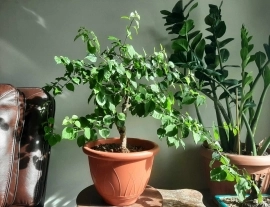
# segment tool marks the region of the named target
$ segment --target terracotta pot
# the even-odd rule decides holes
[[[255,174],[257,179],[262,175],[265,175],[265,178],[262,184],[262,188],[261,189],[264,194],[268,189],[270,182],[270,156],[248,156],[244,155],[230,154],[226,153],[226,156],[230,159],[232,164],[235,164],[238,168],[242,169],[246,169],[249,174]],[[213,151],[202,146],[201,149],[200,153],[201,153],[203,159],[202,159],[204,174],[206,177],[207,183],[211,193],[213,195],[235,194],[234,187],[234,183],[232,182],[223,182],[211,181],[210,178],[210,169],[209,165],[212,155]],[[214,166],[215,167],[219,166],[217,162]]]
[[[119,138],[109,138],[107,139],[100,139],[96,141],[87,143],[83,148],[84,154],[85,152],[88,156],[91,176],[96,188],[99,193],[108,204],[119,206],[124,206],[133,204],[143,192],[147,184],[150,177],[154,156],[159,151],[159,147],[153,142],[146,140],[132,138],[128,138],[128,144],[136,146],[141,146],[146,150],[141,152],[123,153],[114,153],[97,151],[90,148],[96,145],[108,143],[119,143]]]

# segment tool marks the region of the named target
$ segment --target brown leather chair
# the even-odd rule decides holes
[[[50,154],[50,147],[48,143],[44,138],[44,125],[49,117],[54,117],[54,99],[48,94],[40,88],[16,88],[8,84],[0,84],[0,207],[10,207],[20,206],[29,207],[40,207],[44,206],[44,202],[48,167]]]

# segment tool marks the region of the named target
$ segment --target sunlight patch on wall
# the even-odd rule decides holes
[[[24,69],[22,68],[27,68],[27,70],[37,70],[35,69],[39,66],[20,51],[9,43],[2,39],[0,39],[0,58],[1,66],[0,64],[1,73],[5,73],[5,75],[14,75],[14,71],[18,71]],[[20,66],[20,68],[17,67]]]
[[[36,23],[40,25],[44,28],[47,29],[46,23],[44,19],[45,18],[43,18],[32,10],[29,9],[23,6],[22,7],[25,11],[29,13],[36,18]]]

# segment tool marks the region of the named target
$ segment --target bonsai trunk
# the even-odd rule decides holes
[[[126,132],[126,128],[125,126],[121,127],[119,127],[117,126],[118,131],[120,135],[121,147],[123,153],[129,153],[129,151],[127,147],[127,139]]]

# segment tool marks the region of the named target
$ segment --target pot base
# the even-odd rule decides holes
[[[79,193],[76,200],[77,206],[78,207],[103,206],[108,206],[108,205],[105,201],[99,194],[96,189],[94,185],[91,185],[83,190]],[[134,204],[130,205],[130,207],[152,207],[150,206],[161,207],[163,204],[163,199],[161,193],[156,189],[148,185],[145,189],[143,193],[142,193]]]

